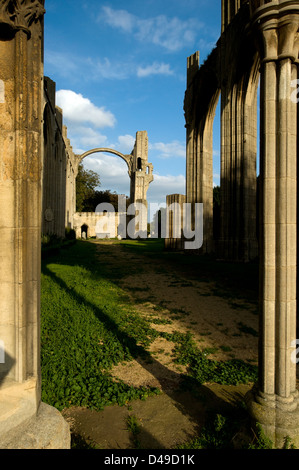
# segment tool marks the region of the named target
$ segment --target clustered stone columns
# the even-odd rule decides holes
[[[223,15],[225,14],[222,34],[219,40],[219,47],[221,48],[220,61],[221,107],[221,169],[220,180],[221,200],[220,233],[218,244],[218,255],[221,259],[246,262],[256,259],[258,255],[258,249],[256,225],[257,208],[256,203],[257,175],[256,167],[257,147],[257,95],[259,79],[259,60],[253,39],[247,26],[250,17],[248,5],[244,5],[239,11],[240,2],[222,2]]]
[[[199,253],[215,254],[221,259],[247,262],[257,258],[258,252],[256,221],[257,212],[256,201],[257,177],[256,167],[257,145],[257,95],[259,79],[259,58],[249,30],[247,26],[250,18],[248,2],[231,2],[223,8],[224,21],[222,33],[214,49],[203,64],[199,68],[199,55],[198,51],[187,59],[187,86],[184,105],[187,132],[186,155],[186,201],[192,204],[203,203],[203,245]],[[214,219],[213,214],[213,129],[216,107],[221,94],[221,206],[219,226],[217,236],[213,228]]]
[[[247,262],[256,258],[258,254],[256,231],[256,199],[257,177],[256,171],[257,103],[258,72],[256,73],[256,63],[249,74],[249,78],[245,75],[239,82],[234,83],[231,78],[222,85],[221,96],[221,209],[220,227],[219,255],[222,259]],[[225,69],[229,70],[228,63]]]
[[[186,124],[186,202],[192,205],[193,214],[192,219],[192,231],[195,227],[195,203],[203,203],[203,244],[200,250],[201,253],[212,253],[214,250],[213,229],[213,126],[216,108],[219,97],[219,91],[216,74],[214,73],[215,54],[211,56],[208,62],[212,62],[212,66],[208,63],[199,70],[199,51],[187,58],[187,87],[184,104]]]
[[[298,2],[255,2],[257,7],[252,12],[252,24],[257,30],[261,60],[261,154],[260,179],[261,207],[260,230],[260,324],[259,381],[257,390],[253,391],[250,403],[251,412],[255,420],[259,422],[276,446],[281,446],[285,437],[290,436],[298,447],[299,443],[299,419],[298,392],[296,388],[296,361],[292,360],[293,342],[296,338],[296,295],[297,249],[297,103],[291,99],[293,80],[297,80],[299,12]]]
[[[0,259],[1,263],[0,278],[0,338],[2,350],[0,368],[0,448],[39,448],[70,447],[70,436],[68,427],[58,411],[41,403],[40,342],[40,282],[42,165],[43,145],[42,120],[43,86],[43,23],[44,1],[16,2],[0,0],[0,81],[1,85],[0,106]]]

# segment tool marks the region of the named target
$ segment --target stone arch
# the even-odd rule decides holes
[[[115,155],[123,159],[127,164],[129,171],[131,170],[130,159],[131,161],[131,155],[125,155],[113,149],[105,148],[97,148],[90,150],[80,155],[78,155],[78,160],[80,164],[84,158],[95,153],[110,153]]]
[[[128,172],[130,179],[130,195],[132,191],[132,175],[133,159],[132,155],[126,155],[116,150],[107,148],[96,148],[87,151],[80,155],[76,155],[76,159],[77,167],[78,168],[80,163],[88,156],[97,153],[109,153],[115,155],[119,157],[124,161],[126,162],[128,168]]]
[[[187,87],[184,105],[187,133],[186,202],[191,204],[198,203],[203,203],[204,207],[203,218],[204,216],[205,236],[202,251],[207,253],[213,251],[213,136],[213,128],[215,113],[219,99],[220,93],[220,85],[218,77],[219,49],[215,48],[203,65],[199,68],[199,53],[194,54],[188,58],[187,66]]]

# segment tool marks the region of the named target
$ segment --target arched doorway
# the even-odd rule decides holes
[[[81,238],[83,239],[87,239],[88,237],[88,226],[85,224],[84,223],[81,227]]]

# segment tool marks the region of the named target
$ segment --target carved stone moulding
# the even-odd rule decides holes
[[[22,30],[30,37],[31,33],[30,28],[34,22],[35,23],[41,19],[45,12],[44,5],[44,0],[0,0],[0,38],[6,38],[10,39],[18,31]]]

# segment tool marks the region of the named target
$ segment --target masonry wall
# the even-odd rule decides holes
[[[83,232],[87,233],[86,234],[87,238],[91,237],[104,238],[115,238],[119,235],[123,234],[124,226],[126,222],[126,214],[120,213],[112,213],[75,213],[73,220],[74,225],[74,229],[76,233],[76,238],[84,238]]]
[[[72,216],[74,212],[75,185],[74,183],[75,177],[70,177],[74,171],[74,157],[70,143],[67,137],[67,130],[63,123],[63,111],[56,104],[55,100],[56,84],[49,78],[45,76],[44,83],[44,112],[43,116],[44,136],[43,174],[42,207],[42,234],[47,235],[54,235],[58,237],[65,237],[65,227],[72,227]]]

